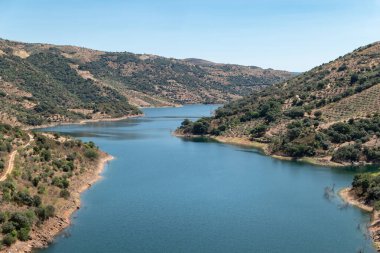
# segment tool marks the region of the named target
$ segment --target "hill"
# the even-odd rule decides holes
[[[56,134],[36,133],[27,132],[4,124],[0,124],[0,225],[1,229],[0,238],[0,252],[28,252],[37,247],[43,247],[52,241],[55,235],[68,225],[70,216],[79,206],[79,193],[97,179],[99,171],[104,165],[105,160],[110,158],[107,154],[103,153],[91,142],[87,143],[67,137],[60,136]]]
[[[377,42],[354,51],[329,63],[324,64],[284,82],[266,88],[251,95],[230,103],[217,110],[214,117],[202,119],[196,123],[185,121],[178,132],[184,134],[207,134],[216,136],[220,139],[239,138],[243,141],[264,143],[265,149],[268,154],[297,158],[304,157],[315,157],[320,163],[331,162],[339,163],[374,162],[380,162],[380,43]]]
[[[230,101],[261,87],[266,85],[275,83],[289,78],[292,74],[284,71],[266,70],[255,67],[247,67],[235,65],[217,64],[209,64],[202,60],[183,60],[171,59],[147,54],[141,55],[124,52],[105,52],[71,46],[59,46],[44,44],[34,44],[0,40],[0,92],[1,100],[0,121],[15,124],[38,125],[50,122],[67,122],[80,119],[94,119],[116,117],[140,113],[136,106],[166,106],[189,103],[218,103]]]

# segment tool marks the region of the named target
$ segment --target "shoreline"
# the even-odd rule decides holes
[[[279,160],[290,161],[302,162],[314,165],[328,167],[343,167],[350,166],[350,164],[337,163],[326,159],[322,157],[318,158],[319,157],[310,157],[296,158],[272,154],[268,150],[268,144],[249,140],[248,138],[234,137],[215,136],[207,135],[200,136],[196,135],[187,135],[178,133],[174,131],[172,134],[177,137],[184,138],[191,138],[204,137],[215,141],[220,143],[246,147],[256,149],[260,151],[265,155]]]
[[[371,213],[371,221],[367,229],[368,229],[371,239],[375,248],[377,252],[380,252],[380,234],[379,236],[380,230],[380,211],[374,210],[374,208],[362,202],[351,192],[352,188],[342,188],[338,193],[338,194],[343,201],[349,204],[366,212]]]
[[[88,189],[95,183],[102,179],[101,173],[103,172],[106,167],[107,163],[115,158],[107,153],[103,153],[98,162],[95,170],[88,171],[78,177],[77,180],[79,187],[70,191],[71,195],[66,204],[60,212],[56,213],[55,216],[47,220],[39,227],[33,227],[30,236],[30,240],[26,241],[17,241],[15,244],[1,252],[32,252],[32,251],[48,247],[62,231],[71,225],[71,220],[72,216],[81,206],[81,194]]]
[[[89,119],[85,119],[77,121],[67,122],[53,122],[51,123],[34,126],[26,126],[22,127],[22,130],[30,130],[46,128],[54,127],[58,126],[77,125],[83,125],[88,123],[105,122],[114,122],[123,120],[131,118],[136,118],[144,116],[144,114],[134,114],[132,115],[128,115],[120,117],[113,118],[109,118]]]

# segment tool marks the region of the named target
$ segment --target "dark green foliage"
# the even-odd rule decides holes
[[[320,118],[322,116],[322,112],[320,111],[316,111],[315,110],[314,115],[316,118]]]
[[[336,162],[354,162],[359,161],[359,159],[361,151],[361,147],[357,145],[348,145],[346,146],[340,147],[333,155],[332,160]]]
[[[304,108],[300,107],[295,107],[285,112],[285,115],[293,119],[297,118],[301,118],[303,117],[305,112]]]
[[[198,121],[193,124],[193,128],[192,133],[196,135],[203,135],[208,133],[209,124],[208,122],[203,120],[204,121]]]
[[[375,148],[366,148],[368,147],[364,148],[364,154],[369,162],[380,163],[380,149],[379,147]]]
[[[50,161],[51,157],[51,152],[48,150],[42,150],[41,155],[42,159],[45,161]]]
[[[315,151],[313,147],[309,145],[304,144],[292,143],[287,143],[289,144],[285,144],[284,149],[285,153],[290,156],[293,157],[300,158],[298,157],[309,156],[313,156],[315,155]]]
[[[45,207],[40,207],[35,209],[36,216],[37,216],[40,221],[44,221],[54,216],[55,214],[55,208],[53,206],[49,205]]]
[[[377,210],[379,209],[380,193],[380,176],[378,175],[368,173],[364,173],[362,174],[355,175],[355,176],[352,183],[352,187],[355,193],[359,198],[363,199],[365,203],[369,205],[373,205]]]
[[[63,199],[68,199],[70,196],[70,192],[67,190],[66,189],[62,189],[60,193],[60,197],[65,198]]]
[[[271,99],[261,104],[260,105],[258,109],[259,109],[259,113],[258,111],[260,117],[263,117],[269,122],[275,121],[280,115],[281,113],[281,103],[275,100]]]
[[[257,126],[251,130],[251,132],[252,136],[258,138],[264,136],[264,134],[265,134],[267,130],[267,126],[263,124],[261,124]]]
[[[99,156],[98,152],[96,150],[89,148],[85,151],[84,156],[85,154],[85,158],[86,157],[89,159],[94,160],[98,158]]]
[[[186,134],[203,135],[208,134],[210,126],[208,118],[201,118],[201,119],[195,122],[191,122],[190,120],[186,119],[182,122],[180,129]],[[215,128],[213,131],[215,132]],[[220,130],[217,131],[220,132]]]
[[[29,238],[30,229],[29,227],[26,227],[22,228],[18,231],[17,236],[18,239],[22,241],[27,241]]]
[[[354,84],[355,83],[359,80],[359,76],[356,74],[352,74],[350,80],[350,84]]]
[[[2,233],[5,234],[9,233],[16,229],[13,223],[11,222],[7,222],[3,224],[2,227]]]
[[[15,236],[11,234],[6,234],[3,239],[3,241],[4,245],[9,246],[10,246],[14,243],[16,242],[16,236]]]
[[[7,216],[5,212],[1,212],[0,210],[0,224],[6,221]]]
[[[354,140],[359,140],[365,137],[369,137],[375,133],[380,133],[380,116],[374,116],[373,118],[367,119],[350,120],[348,123],[340,122],[333,125],[325,131],[330,138],[333,143],[341,143]]]
[[[60,188],[64,189],[68,188],[69,184],[69,182],[66,177],[54,177],[52,180],[52,185],[54,185]]]

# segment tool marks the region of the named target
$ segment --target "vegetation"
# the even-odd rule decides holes
[[[358,197],[364,201],[366,205],[374,206],[376,210],[380,210],[380,175],[371,173],[363,173],[355,176],[352,183],[352,188],[357,197]]]
[[[273,85],[217,109],[214,116],[209,118],[203,118],[195,122],[185,121],[177,131],[187,134],[218,135],[244,138],[266,143],[269,143],[267,151],[272,154],[298,158],[306,156],[327,159],[340,163],[379,162],[380,138],[380,43],[376,43],[360,48],[334,61],[322,65],[282,83]]]
[[[20,43],[0,39],[0,50],[5,53],[0,55],[0,122],[4,116],[9,124],[16,122],[28,125],[39,125],[52,122],[64,122],[82,119],[117,117],[139,113],[138,109],[130,104],[130,100],[139,105],[169,105],[175,103],[206,103],[225,102],[264,86],[282,81],[293,75],[284,71],[266,70],[255,67],[248,67],[233,65],[205,64],[197,61],[169,59],[161,57],[128,53],[110,53],[75,47],[66,47],[49,45]],[[18,52],[22,52],[25,57],[20,57]]]
[[[68,205],[73,203],[70,192],[77,188],[80,181],[80,176],[91,172],[92,168],[96,166],[101,153],[93,142],[86,143],[61,136],[55,136],[48,134],[34,133],[34,141],[28,146],[23,148],[30,139],[27,133],[19,128],[15,128],[5,124],[0,124],[0,146],[5,146],[0,153],[0,158],[3,163],[9,158],[9,153],[13,150],[18,150],[13,171],[5,181],[0,182],[0,245],[9,246],[18,240],[25,241],[29,240],[32,229],[40,226],[47,220],[65,211]]]

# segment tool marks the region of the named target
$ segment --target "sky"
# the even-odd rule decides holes
[[[0,38],[28,42],[52,43],[62,45],[73,45],[108,51],[126,51],[136,53],[146,53],[177,58],[199,58],[221,63],[230,63],[257,66],[298,72],[307,70],[345,54],[361,46],[380,40],[380,0],[186,0],[32,0],[0,0]]]

